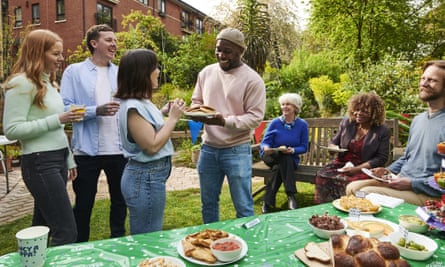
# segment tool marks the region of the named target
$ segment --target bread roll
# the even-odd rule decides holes
[[[368,250],[357,254],[355,257],[357,264],[357,266],[364,267],[386,267],[386,263],[384,259],[374,250]]]
[[[368,250],[372,247],[371,243],[368,238],[364,237],[360,235],[355,235],[350,238],[345,250],[347,254],[354,256],[354,255]]]
[[[334,255],[334,267],[355,267],[355,262],[354,257],[350,255],[343,251],[344,252],[339,252]]]
[[[400,258],[400,253],[397,247],[393,246],[390,242],[381,242],[377,245],[377,249],[382,257],[386,259],[390,259],[395,260]]]
[[[367,238],[360,235],[355,235],[350,237],[346,235],[332,235],[330,239],[330,245],[331,255],[333,255],[334,267],[403,267],[410,266],[408,262],[400,258],[399,250],[389,242],[381,242],[375,238]]]

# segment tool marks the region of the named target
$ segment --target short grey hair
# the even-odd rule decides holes
[[[286,93],[282,95],[281,95],[278,100],[280,104],[285,103],[285,102],[293,104],[295,107],[295,114],[299,114],[301,111],[302,103],[303,105],[302,99],[300,95],[296,93]]]

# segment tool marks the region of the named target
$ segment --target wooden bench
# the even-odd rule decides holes
[[[308,123],[309,131],[309,145],[307,153],[301,155],[300,163],[298,168],[295,172],[296,180],[302,182],[315,184],[315,175],[317,171],[332,160],[336,156],[331,154],[325,149],[321,149],[320,146],[327,146],[332,136],[334,136],[337,131],[342,118],[305,118],[304,120]],[[387,163],[389,163],[401,156],[401,152],[399,138],[399,134],[398,119],[389,119],[385,121],[385,125],[391,129],[390,152],[391,154]],[[268,166],[261,160],[252,164],[252,176],[264,177],[264,184],[266,184],[272,176],[272,172]],[[254,191],[252,195],[256,195],[265,189],[265,185]],[[259,150],[258,144],[252,146],[253,150]],[[255,142],[260,142],[260,140]]]

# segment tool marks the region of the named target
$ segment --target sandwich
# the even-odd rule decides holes
[[[199,112],[213,114],[211,113],[216,113],[216,110],[213,108],[209,106],[204,105],[200,105],[198,106],[191,107],[187,109],[186,108],[186,112]]]

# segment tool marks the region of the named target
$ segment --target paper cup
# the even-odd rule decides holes
[[[49,228],[45,226],[34,226],[32,227],[26,228],[16,233],[16,237],[18,242],[18,252],[20,256],[21,263],[23,267],[39,267],[43,266],[46,258],[46,252]]]

